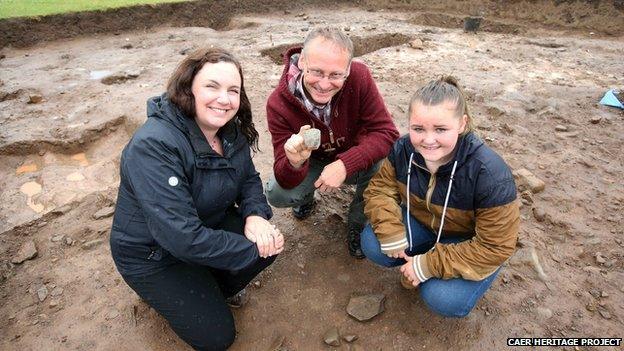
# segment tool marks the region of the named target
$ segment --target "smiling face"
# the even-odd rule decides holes
[[[238,69],[233,63],[225,62],[218,62],[216,63],[206,63],[195,76],[192,83],[192,92],[195,102],[195,119],[199,127],[204,133],[209,132],[215,133],[235,116],[240,106],[241,78]]]
[[[304,71],[303,84],[307,92],[314,102],[321,105],[327,104],[332,98],[341,89],[344,84],[344,79],[330,80],[329,76],[347,76],[349,68],[349,52],[332,41],[322,37],[317,37],[310,42],[302,53],[299,59],[298,66]],[[323,74],[322,78],[317,77],[309,72],[317,72],[316,74]]]
[[[427,167],[434,172],[438,167],[447,163],[452,159],[454,150],[460,134],[464,131],[468,117],[465,115],[458,117],[455,104],[449,101],[445,101],[440,104],[431,106],[425,105],[418,101],[412,105],[409,123],[409,128],[410,140],[415,149],[422,155],[426,162]]]

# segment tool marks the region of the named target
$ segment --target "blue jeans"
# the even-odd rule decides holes
[[[419,285],[420,294],[426,305],[433,311],[445,317],[466,317],[489,288],[499,272],[500,268],[482,281],[473,281],[457,278],[445,280],[437,278],[432,278]],[[366,257],[373,262],[384,267],[393,267],[402,265],[406,263],[405,259],[389,257],[381,251],[380,244],[369,223],[361,234],[361,248]],[[413,249],[405,252],[410,256],[427,252],[435,242],[437,234],[431,232],[411,216],[409,216],[412,232],[412,241]],[[441,238],[440,243],[454,243],[461,242],[462,238]],[[407,212],[403,207],[403,223],[407,223]]]

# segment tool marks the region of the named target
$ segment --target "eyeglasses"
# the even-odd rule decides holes
[[[349,74],[349,70],[350,66],[349,66],[346,73],[336,72],[331,73],[327,75],[322,71],[317,69],[310,69],[306,67],[305,72],[311,76],[315,78],[320,80],[326,77],[329,81],[334,82],[341,82],[345,80],[348,76]],[[306,61],[306,65],[307,67],[307,63]]]
[[[348,74],[346,73],[337,73],[335,72],[328,75],[325,75],[325,73],[319,70],[313,69],[306,69],[306,73],[310,75],[315,78],[320,80],[326,77],[329,81],[336,82],[344,81],[348,76]]]

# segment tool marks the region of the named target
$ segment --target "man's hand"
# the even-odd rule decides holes
[[[339,159],[325,166],[318,179],[315,181],[314,186],[322,192],[329,192],[340,187],[346,179],[347,172],[344,163]]]
[[[264,258],[278,254],[282,252],[284,247],[284,240],[283,236],[279,230],[267,220],[259,216],[252,215],[247,217],[245,221],[244,233],[246,237],[257,245],[260,256]]]
[[[406,255],[407,256],[403,257],[407,262],[399,268],[401,272],[414,287],[417,287],[420,283],[419,279],[417,278],[412,265],[413,257],[410,257]]]
[[[306,160],[310,157],[312,150],[311,148],[308,148],[304,142],[303,134],[305,130],[308,130],[312,127],[309,125],[305,125],[300,128],[299,134],[294,134],[288,139],[284,145],[285,154],[289,161],[292,167],[296,169],[300,168]]]

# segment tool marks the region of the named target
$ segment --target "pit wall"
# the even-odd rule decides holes
[[[411,11],[416,13],[431,12],[430,16],[425,13],[423,19],[423,24],[444,26],[444,23],[436,23],[435,12],[453,14],[461,18],[470,14],[503,20],[510,20],[547,27],[569,30],[575,30],[609,36],[624,36],[624,0],[568,1],[557,0],[543,1],[516,1],[442,0],[434,2],[427,0],[383,0],[379,1],[367,0],[350,1],[304,0],[296,2],[285,0],[200,0],[180,3],[135,6],[102,11],[93,11],[44,16],[6,19],[0,20],[0,46],[27,47],[41,42],[107,33],[118,33],[131,30],[146,30],[153,27],[168,26],[178,27],[197,26],[221,30],[226,28],[233,16],[246,13],[264,13],[282,11],[286,13],[300,11],[307,7],[325,8],[351,6],[359,7],[372,11],[392,10]]]

